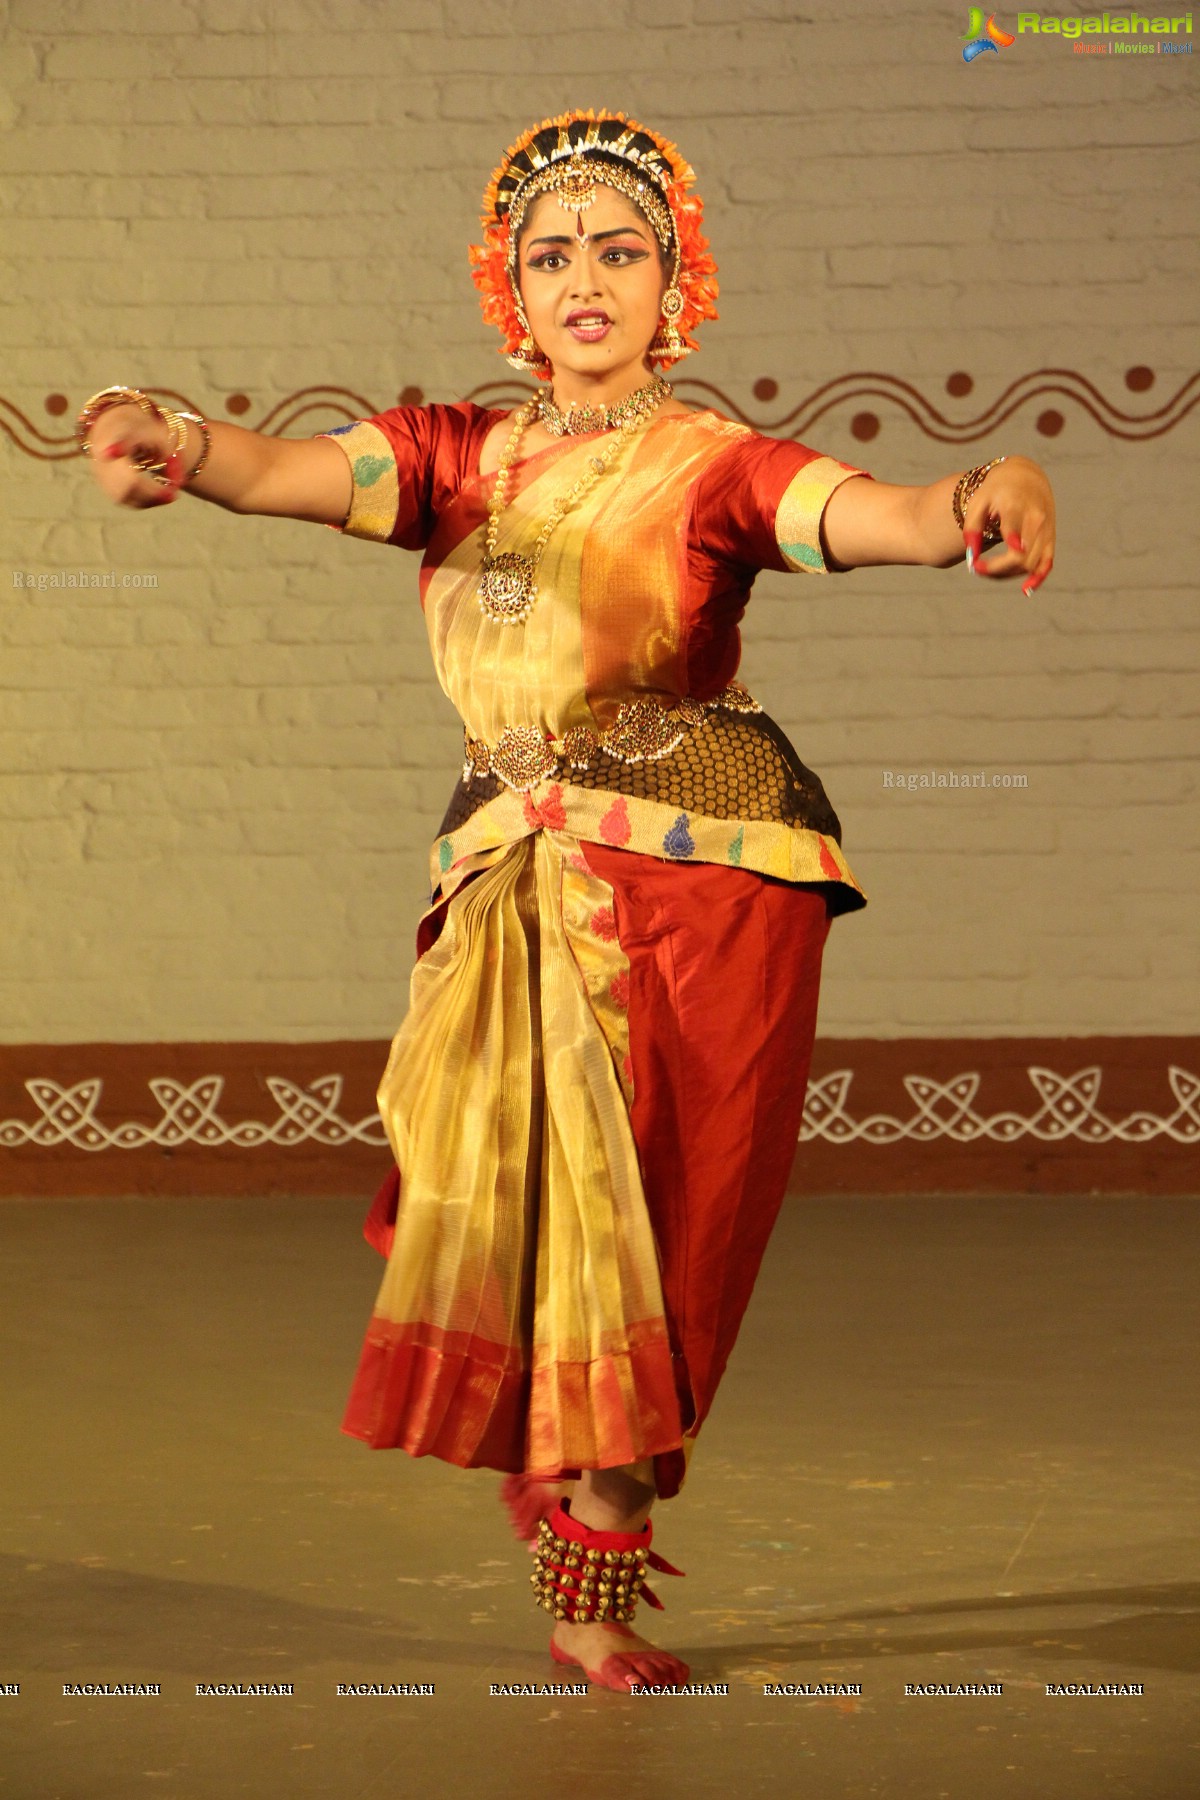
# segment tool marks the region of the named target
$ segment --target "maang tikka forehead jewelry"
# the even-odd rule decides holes
[[[576,151],[565,165],[561,165],[553,172],[550,184],[555,188],[565,209],[581,212],[591,206],[595,200],[595,179],[582,152]]]

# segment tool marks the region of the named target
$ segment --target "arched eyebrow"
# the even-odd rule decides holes
[[[645,242],[643,234],[635,223],[601,232],[591,234],[592,241],[598,243],[625,235],[633,235]],[[576,241],[574,237],[567,235],[541,236],[529,241],[530,249],[535,245],[573,245]]]

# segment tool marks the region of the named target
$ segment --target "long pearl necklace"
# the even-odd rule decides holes
[[[529,552],[497,552],[500,519],[506,507],[510,471],[529,423],[544,415],[545,397],[536,394],[517,411],[512,432],[499,461],[493,494],[489,498],[484,560],[478,593],[479,606],[486,616],[502,624],[521,624],[530,614],[537,600],[537,573],[547,543],[564,516],[591,490],[632,436],[647,425],[660,405],[673,393],[669,385],[657,378],[620,405],[624,407],[644,394],[652,396],[629,411],[610,440],[589,461],[588,466],[569,491],[556,500]]]

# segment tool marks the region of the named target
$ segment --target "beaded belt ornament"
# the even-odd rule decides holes
[[[564,769],[584,770],[602,752],[629,764],[666,757],[680,744],[686,733],[704,724],[709,713],[717,709],[738,713],[759,713],[762,709],[741,683],[734,681],[714,697],[703,702],[687,696],[670,709],[649,695],[622,703],[612,724],[601,733],[584,726],[573,727],[560,738],[548,737],[535,727],[506,727],[495,745],[473,738],[464,730],[466,755],[462,778],[468,785],[474,776],[494,775],[515,791],[523,792]]]

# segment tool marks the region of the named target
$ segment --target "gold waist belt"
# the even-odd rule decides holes
[[[736,713],[759,713],[762,709],[740,682],[733,682],[713,698],[703,701],[688,697],[669,707],[648,695],[622,703],[612,724],[600,733],[586,726],[574,726],[560,738],[549,737],[534,727],[506,727],[493,746],[464,732],[466,755],[462,780],[469,785],[474,776],[493,775],[519,793],[567,768],[584,771],[602,754],[629,764],[657,760],[670,754],[689,733],[704,725],[709,714],[719,709]]]

